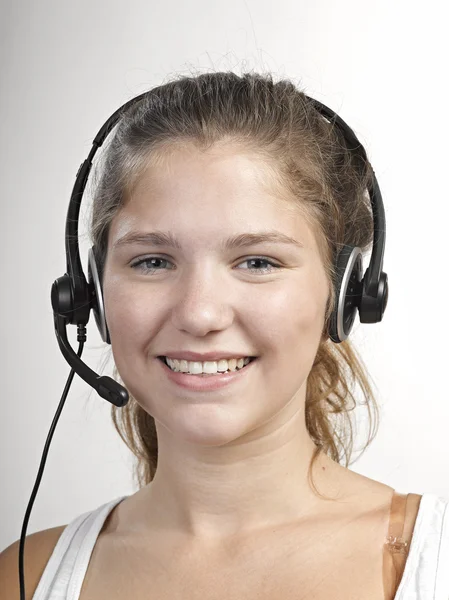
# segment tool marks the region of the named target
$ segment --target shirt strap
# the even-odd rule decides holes
[[[392,600],[395,596],[404,572],[405,565],[408,557],[411,539],[420,503],[422,496],[415,494],[400,494],[394,490],[391,503],[388,532],[383,547],[383,576],[385,599]]]
[[[392,600],[395,595],[403,573],[408,553],[409,543],[403,536],[408,496],[408,494],[400,494],[394,490],[391,502],[388,531],[383,548],[383,579],[385,600]]]

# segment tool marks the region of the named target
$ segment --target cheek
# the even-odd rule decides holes
[[[281,343],[285,343],[288,347],[296,346],[304,348],[320,340],[324,322],[328,290],[328,286],[324,276],[320,274],[313,275],[305,272],[297,278],[293,278],[288,284],[275,287],[267,294],[261,294],[257,301],[252,305],[251,314],[252,323],[260,325],[263,338],[269,346],[277,346]]]
[[[105,276],[103,289],[105,313],[113,348],[116,345],[119,352],[129,352],[130,348],[139,349],[155,327],[155,315],[159,314],[156,305],[157,299],[148,302],[148,296],[139,292],[138,283],[130,284],[128,280],[125,284],[120,276]]]
[[[135,284],[126,283],[118,276],[109,276],[105,275],[103,288],[106,319],[110,335],[112,355],[116,367],[121,378],[131,395],[137,398],[142,397],[142,390],[139,385],[145,378],[147,366],[147,356],[148,340],[157,335],[158,327],[154,317],[159,313],[155,308],[155,302],[149,302],[145,295],[138,292]]]
[[[129,310],[130,302],[133,304],[128,291],[121,283],[119,277],[111,277],[105,274],[103,287],[105,314],[108,326],[112,339],[122,332],[127,330],[132,324],[134,319],[134,312]]]
[[[309,285],[301,288],[295,296],[293,301],[295,305],[292,309],[291,329],[287,333],[291,338],[291,344],[295,354],[301,360],[301,368],[304,368],[308,374],[313,365],[318,347],[322,340],[329,289],[328,283],[326,277],[318,271],[315,277],[311,277]]]
[[[258,339],[262,342],[261,353],[264,354],[265,369],[261,370],[261,376],[263,380],[263,388],[267,390],[276,390],[270,410],[280,409],[302,389],[312,368],[321,339],[324,323],[328,286],[324,276],[305,274],[296,278],[292,285],[282,286],[270,295],[264,305],[258,305],[254,323],[259,322],[260,326]]]

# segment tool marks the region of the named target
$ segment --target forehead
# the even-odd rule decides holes
[[[253,232],[264,230],[278,230],[300,241],[306,246],[314,246],[316,242],[312,224],[299,200],[291,197],[277,181],[275,166],[259,155],[234,147],[216,148],[200,151],[191,144],[153,153],[143,168],[123,206],[111,223],[110,238],[112,242],[131,231],[170,230],[182,239],[194,238],[198,243],[202,240],[210,246],[211,240],[218,240],[230,234]]]

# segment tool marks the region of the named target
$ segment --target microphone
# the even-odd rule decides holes
[[[58,314],[54,313],[54,323],[56,336],[62,353],[69,364],[78,375],[89,385],[94,388],[101,397],[118,407],[122,407],[126,405],[129,399],[129,395],[126,389],[110,377],[98,375],[79,358],[69,343],[67,336],[66,320]],[[78,341],[85,341],[85,325],[78,325]],[[79,338],[84,335],[84,339]]]
[[[111,377],[98,375],[80,359],[68,341],[67,332],[67,327],[68,317],[61,314],[58,310],[61,306],[60,288],[58,279],[53,283],[51,296],[54,318],[54,326],[57,339],[60,349],[67,362],[77,374],[103,398],[118,407],[123,407],[128,403],[129,399],[128,391]],[[86,328],[84,323],[77,323],[78,331],[78,342],[86,342]]]

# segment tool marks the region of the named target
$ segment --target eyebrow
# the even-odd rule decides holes
[[[227,251],[237,248],[241,248],[264,243],[274,243],[295,245],[300,248],[305,248],[302,243],[287,235],[275,230],[248,233],[238,234],[227,239],[221,246],[222,250]],[[148,232],[130,231],[113,244],[114,249],[128,245],[134,244],[141,245],[164,246],[179,249],[183,249],[180,243],[171,232],[154,231]]]

